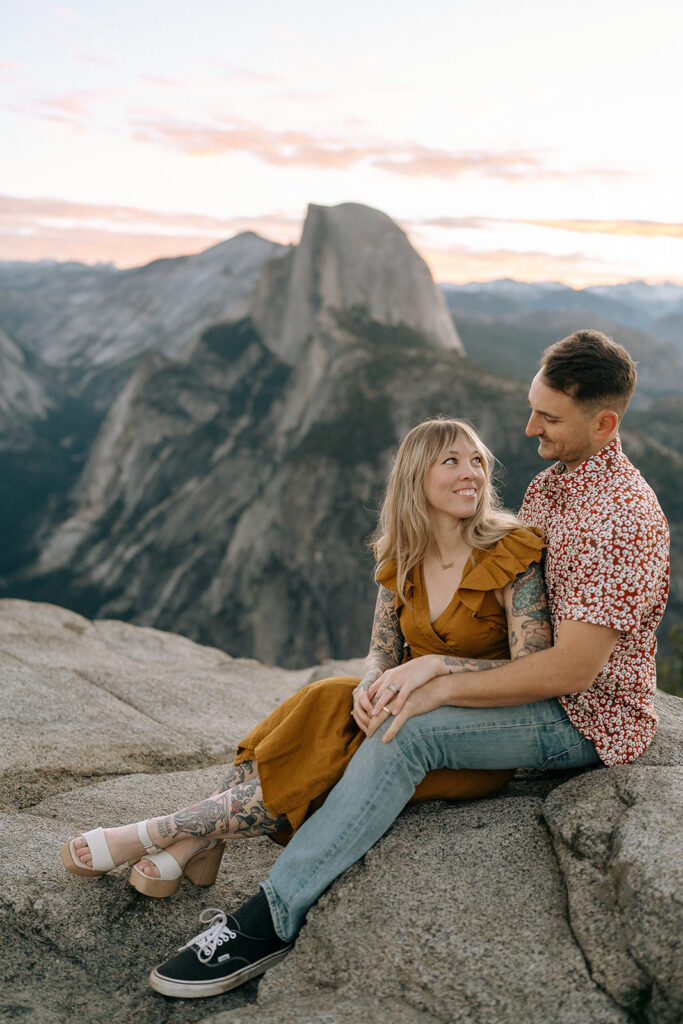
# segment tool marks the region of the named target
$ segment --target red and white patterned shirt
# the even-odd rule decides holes
[[[594,744],[601,760],[609,766],[633,761],[646,750],[655,734],[658,719],[653,706],[656,683],[656,630],[667,603],[669,575],[669,534],[666,520],[654,493],[623,452],[618,437],[570,473],[558,462],[533,479],[527,490],[519,516],[528,524],[541,528],[547,536],[545,576],[555,638],[563,619],[610,627],[621,634],[608,661],[588,690],[559,698],[574,726]]]

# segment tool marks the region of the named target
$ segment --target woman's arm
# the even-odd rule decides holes
[[[380,585],[377,597],[369,652],[365,660],[363,676],[354,692],[354,716],[360,728],[366,732],[373,704],[368,694],[369,687],[387,670],[400,664],[403,656],[404,639],[395,609],[395,596],[392,591]]]

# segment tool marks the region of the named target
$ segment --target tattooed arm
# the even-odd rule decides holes
[[[542,567],[539,563],[534,563],[526,570],[504,588],[503,595],[508,624],[508,633],[511,658],[515,659],[550,647],[552,643],[552,631],[548,604]]]
[[[368,694],[369,687],[387,670],[400,664],[403,656],[404,639],[395,609],[395,596],[392,591],[380,585],[376,603],[369,653],[365,660],[363,677],[354,691],[354,716],[359,727],[366,732],[373,704]]]

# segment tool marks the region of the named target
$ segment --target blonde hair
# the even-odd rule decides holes
[[[373,536],[377,561],[376,576],[389,561],[395,561],[398,595],[407,604],[404,588],[409,573],[424,557],[430,538],[429,506],[424,489],[425,476],[430,467],[458,441],[463,440],[480,455],[485,478],[474,515],[461,521],[462,538],[469,548],[487,549],[511,531],[522,525],[517,517],[503,509],[491,479],[495,461],[494,457],[470,424],[462,420],[443,418],[428,419],[410,430],[401,443],[389,479],[376,530]]]

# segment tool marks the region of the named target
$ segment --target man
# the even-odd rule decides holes
[[[311,905],[336,877],[366,853],[391,825],[425,774],[435,768],[558,768],[631,762],[645,750],[656,732],[654,631],[662,616],[668,591],[668,527],[654,494],[621,450],[618,427],[636,385],[635,367],[627,352],[600,332],[582,330],[547,349],[529,391],[530,417],[525,433],[538,438],[540,456],[556,463],[531,482],[520,513],[525,521],[544,530],[548,542],[545,569],[555,646],[504,664],[436,656],[417,658],[384,673],[359,699],[372,716],[365,740],[323,805],[296,833],[255,896],[230,916],[214,911],[208,928],[150,975],[153,988],[169,996],[196,997],[226,991],[257,975],[285,956]]]

